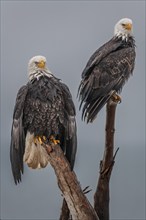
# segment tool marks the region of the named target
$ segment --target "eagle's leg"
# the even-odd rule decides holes
[[[117,103],[121,103],[122,100],[120,96],[116,93],[114,93],[111,98],[113,102]]]
[[[49,140],[56,145],[61,143],[59,142],[61,141],[54,139],[56,138],[52,135],[51,135]]]

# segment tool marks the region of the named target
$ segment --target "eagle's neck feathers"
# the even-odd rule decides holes
[[[46,70],[36,70],[29,73],[29,80],[32,81],[34,79],[40,80],[38,79],[42,76],[47,76],[49,78],[53,77],[53,75],[50,71]]]
[[[122,41],[126,41],[127,42],[129,38],[129,35],[127,33],[117,32],[115,35],[115,37],[122,40]]]

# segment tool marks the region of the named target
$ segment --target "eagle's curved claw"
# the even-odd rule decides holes
[[[59,144],[60,144],[60,140],[56,140],[54,136],[52,135],[51,135],[49,140],[56,145]]]
[[[116,93],[114,94],[113,94],[111,98],[113,102],[120,104],[122,101],[121,97]]]
[[[35,136],[34,139],[34,143],[37,144],[39,142],[41,145],[48,139],[44,136]]]

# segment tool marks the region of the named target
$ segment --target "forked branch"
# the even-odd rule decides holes
[[[106,125],[105,132],[106,130],[105,141],[105,148],[103,158],[100,164],[100,173],[97,188],[94,197],[94,209],[91,205],[87,199],[77,179],[75,172],[70,170],[70,166],[61,149],[59,145],[44,145],[48,153],[50,163],[54,169],[58,181],[58,185],[63,195],[64,199],[63,208],[66,208],[62,212],[64,217],[61,218],[61,220],[66,220],[69,215],[69,210],[73,220],[83,220],[81,219],[88,220],[109,220],[109,185],[111,174],[113,168],[114,162],[118,149],[116,151],[114,155],[114,137],[115,127],[114,129],[116,108],[117,104],[111,102],[107,104]]]

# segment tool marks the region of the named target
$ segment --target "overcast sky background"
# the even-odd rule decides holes
[[[49,69],[59,78],[69,86],[76,107],[78,132],[78,149],[75,167],[75,171],[83,188],[89,185],[92,190],[87,196],[93,205],[93,197],[97,183],[100,161],[103,155],[104,145],[105,109],[102,109],[94,123],[87,125],[81,121],[81,112],[78,111],[79,104],[76,98],[77,91],[81,76],[82,71],[88,60],[95,50],[112,37],[115,23],[121,18],[128,17],[133,20],[134,32],[137,48],[136,64],[133,77],[131,77],[125,86],[122,93],[122,103],[117,106],[115,131],[115,148],[120,147],[112,174],[110,184],[110,212],[111,220],[145,220],[145,58],[145,1],[38,1],[14,1],[1,1],[1,219],[5,220],[9,219],[32,220],[58,219],[62,202],[61,193],[58,188],[55,175],[53,170],[50,165],[45,169],[37,171],[31,170],[26,166],[21,185],[15,186],[12,175],[9,158],[10,133],[11,129],[13,111],[16,95],[20,87],[27,82],[27,64],[30,58],[35,55],[42,55],[46,56]]]

